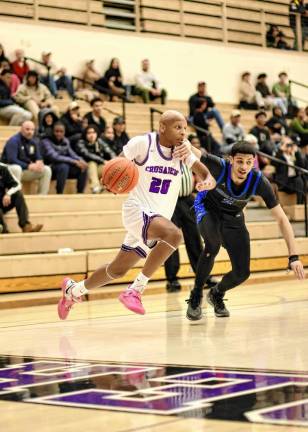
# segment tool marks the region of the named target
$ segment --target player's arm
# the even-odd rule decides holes
[[[305,279],[305,274],[303,266],[297,254],[295,238],[293,230],[291,225],[285,213],[279,203],[277,206],[271,209],[271,213],[277,222],[287,246],[289,254],[289,268],[293,270],[295,274],[298,279]]]

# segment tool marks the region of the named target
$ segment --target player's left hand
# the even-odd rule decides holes
[[[211,190],[215,188],[216,186],[216,181],[213,176],[209,174],[204,181],[198,182],[196,185],[196,190],[199,192],[206,190]]]
[[[185,159],[189,157],[191,153],[191,144],[187,139],[183,141],[183,143],[175,147],[173,153],[173,157],[176,158],[180,159],[181,161],[185,161]]]
[[[303,265],[300,260],[299,260],[292,262],[290,265],[291,268],[297,278],[297,279],[301,280],[305,279],[305,273]]]

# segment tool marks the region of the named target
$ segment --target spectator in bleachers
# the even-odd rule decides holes
[[[5,69],[0,72],[0,118],[7,119],[10,125],[20,125],[26,120],[31,120],[32,114],[16,104],[14,100],[11,95],[10,87],[12,74],[9,69]]]
[[[0,163],[0,232],[5,233],[9,233],[7,225],[5,221],[4,215],[15,207],[18,218],[18,223],[23,233],[38,232],[44,227],[41,223],[33,226],[29,220],[29,213],[21,188],[20,184],[10,171],[7,165]]]
[[[274,84],[272,90],[272,92],[274,96],[282,99],[285,106],[289,107],[290,103],[292,105],[296,105],[295,101],[291,101],[291,92],[290,85],[287,73],[286,72],[282,72],[278,74],[279,80],[279,81]]]
[[[277,40],[279,33],[279,29],[277,25],[271,24],[266,34],[266,37],[267,47],[276,48]]]
[[[74,149],[74,146],[81,137],[83,132],[83,122],[80,113],[80,108],[79,104],[75,101],[70,103],[66,112],[61,118],[61,122],[65,125],[65,135],[69,140]]]
[[[35,124],[31,121],[25,121],[21,126],[20,132],[12,136],[5,144],[2,155],[2,162],[8,165],[10,170],[19,182],[26,182],[38,180],[38,194],[46,195],[49,191],[51,176],[51,170],[49,166],[44,165],[37,140],[35,138]]]
[[[298,174],[294,168],[291,168],[273,161],[272,164],[276,167],[275,180],[277,182],[279,191],[282,191],[291,194],[296,193],[297,197],[297,204],[303,204],[304,198],[303,189],[304,191],[304,185],[303,178]],[[277,158],[282,160],[290,165],[296,165],[303,168],[305,167],[305,161],[301,153],[298,149],[296,144],[292,140],[290,137],[286,136],[282,138],[281,146],[276,155]]]
[[[87,163],[79,156],[75,152],[71,147],[69,140],[65,136],[65,127],[63,123],[57,122],[54,126],[52,136],[44,138],[41,142],[41,150],[45,163],[51,166],[52,172],[52,179],[56,179],[56,188],[57,194],[61,194],[64,192],[65,184],[68,178],[77,179],[77,193],[83,193],[87,182]]]
[[[249,133],[253,135],[257,138],[260,151],[272,156],[275,149],[275,147],[271,139],[271,138],[269,130],[266,125],[267,117],[267,115],[265,111],[261,111],[257,113],[256,113],[255,117],[256,121],[256,125],[251,129]]]
[[[150,71],[150,63],[148,59],[144,59],[141,64],[142,68],[141,72],[136,75],[135,82],[135,94],[140,95],[142,98],[144,103],[148,103],[160,97],[162,105],[166,103],[167,91],[161,87],[160,83],[156,76]]]
[[[0,62],[4,60],[9,61],[5,54],[4,48],[2,44],[0,44]]]
[[[105,160],[110,160],[116,156],[115,152],[110,148],[108,144],[99,137],[99,132],[96,126],[90,125],[84,130],[82,138],[78,142],[76,146],[76,150],[77,154],[83,158],[88,164],[88,174],[90,186],[93,193],[99,193],[103,190],[99,180],[102,174],[103,167]]]
[[[11,96],[14,96],[17,90],[20,85],[20,81],[18,77],[12,70],[10,63],[6,60],[2,60],[1,62],[0,60],[0,71],[5,70],[10,70],[12,74],[11,76],[10,87]]]
[[[22,82],[23,82],[24,77],[26,76],[30,69],[28,64],[24,56],[24,51],[18,48],[15,52],[15,56],[16,58],[11,64],[12,71],[17,75],[21,83]]]
[[[103,101],[99,98],[94,98],[90,103],[92,110],[85,115],[84,118],[86,121],[87,125],[94,125],[97,127],[100,137],[105,131],[106,125],[106,121],[102,115]]]
[[[102,136],[103,141],[107,143],[111,149],[112,149],[116,152],[115,148],[115,144],[114,140],[115,136],[113,127],[111,126],[106,126],[106,128],[104,133]]]
[[[308,9],[306,4],[304,0],[291,0],[289,7],[289,17],[290,27],[292,28],[294,35],[294,49],[296,50],[298,49],[298,45],[296,25],[296,14],[300,14],[301,16],[302,43],[302,47],[304,48],[305,41],[308,37]]]
[[[75,96],[80,99],[84,99],[89,102],[94,98],[99,97],[99,92],[93,88],[95,82],[99,80],[100,76],[99,72],[95,70],[94,64],[94,60],[89,60],[91,61],[87,61],[84,67],[80,76],[81,79],[87,82],[83,82],[77,79],[77,89],[75,93]]]
[[[260,108],[260,109],[264,108],[264,103],[263,99],[261,95],[255,88],[251,82],[251,76],[250,72],[246,72],[242,74],[241,79],[239,90],[240,102],[239,104],[240,108],[254,110]]]
[[[272,117],[267,121],[266,125],[269,129],[271,134],[272,140],[276,141],[280,141],[282,136],[284,136],[288,134],[289,128],[286,120],[284,116],[280,107],[277,106],[273,108],[272,113]]]
[[[40,139],[42,139],[46,137],[50,137],[53,133],[53,127],[55,123],[59,120],[57,116],[54,112],[54,111],[49,108],[45,108],[40,111],[39,128],[39,135]]]
[[[224,125],[224,121],[220,112],[215,106],[213,99],[207,94],[207,84],[203,81],[198,83],[197,93],[193,95],[189,98],[189,117],[192,117],[194,113],[199,99],[203,99],[207,102],[205,110],[204,115],[206,119],[212,119],[214,118],[222,132]]]
[[[53,110],[58,117],[59,111],[58,107],[54,104],[54,99],[49,90],[45,85],[39,82],[39,77],[37,71],[32,70],[27,73],[24,83],[20,85],[15,95],[15,101],[19,104],[24,108],[32,113],[33,121],[38,125],[38,118],[40,110],[44,108],[49,108]]]
[[[193,124],[198,127],[203,129],[202,131],[197,129],[196,130],[197,135],[200,141],[202,147],[206,149],[207,152],[217,155],[220,155],[220,145],[215,139],[212,135],[210,131],[210,119],[206,119],[204,115],[204,111],[206,108],[207,103],[206,99],[202,99],[200,98],[195,105],[195,110],[192,119]]]
[[[269,88],[266,82],[267,76],[265,73],[262,73],[258,75],[257,80],[256,89],[261,95],[263,99],[263,104],[265,108],[271,108],[274,106],[279,106],[284,114],[287,114],[287,102],[282,98],[278,97],[274,97]]]
[[[47,86],[51,92],[53,96],[58,97],[58,90],[62,89],[66,89],[70,96],[74,99],[75,95],[73,86],[72,79],[66,72],[66,68],[58,68],[51,60],[52,52],[43,52],[42,54],[41,61],[44,65],[35,65],[35,68],[38,73],[40,77],[41,82]]]
[[[290,125],[290,129],[300,137],[300,144],[301,146],[305,146],[308,142],[308,120],[306,117],[305,109],[303,108],[297,108],[295,112],[296,116],[295,117],[292,121]]]
[[[113,122],[114,140],[114,145],[113,149],[114,151],[117,155],[121,153],[123,149],[123,146],[126,145],[130,138],[126,132],[126,124],[124,118],[120,116],[115,118],[114,118]]]
[[[104,75],[104,79],[107,85],[107,87],[111,92],[111,101],[113,96],[113,95],[118,96],[122,96],[126,93],[126,89],[123,83],[123,79],[120,67],[119,59],[115,58],[113,58],[110,63],[109,67],[106,71]]]
[[[238,110],[233,110],[230,117],[230,122],[225,125],[223,131],[223,136],[224,146],[228,147],[233,145],[236,141],[243,140],[245,136],[245,132],[243,126],[240,124],[241,120],[241,112]]]
[[[200,150],[202,156],[205,156],[207,153],[207,151],[202,147],[199,139],[197,135],[193,134],[190,134],[188,137],[188,139],[193,147],[198,148],[196,149]]]
[[[286,38],[285,34],[281,31],[279,31],[277,39],[276,48],[278,49],[287,50],[291,50],[291,48],[288,44],[285,38]]]

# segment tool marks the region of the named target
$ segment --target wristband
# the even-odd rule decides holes
[[[290,257],[289,255],[288,262],[288,269],[291,269],[291,264],[294,262],[299,260],[299,256],[297,255],[291,255]]]
[[[199,161],[198,157],[193,153],[192,153],[186,158],[185,163],[188,167],[188,168],[192,168],[193,164],[197,161]]]

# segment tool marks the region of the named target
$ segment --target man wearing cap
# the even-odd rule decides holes
[[[207,104],[204,111],[204,115],[206,119],[212,119],[214,118],[222,132],[224,125],[224,121],[220,112],[215,106],[213,99],[207,94],[207,84],[203,81],[199,81],[197,88],[197,93],[192,95],[189,99],[189,117],[191,118],[194,114],[199,100],[202,99],[206,100]]]
[[[240,110],[233,110],[230,117],[230,122],[225,125],[223,129],[223,140],[224,146],[222,150],[226,152],[231,148],[233,144],[239,140],[243,140],[245,136],[245,132],[244,129],[240,123],[241,118],[241,114]]]
[[[83,123],[80,114],[80,108],[79,104],[75,101],[74,101],[69,104],[67,111],[63,115],[60,120],[64,124],[65,128],[65,135],[69,140],[73,148],[78,141],[82,137],[83,129]]]
[[[130,138],[126,132],[126,127],[125,120],[121,117],[117,117],[113,119],[114,140],[114,147],[113,149],[117,155],[121,153],[123,149],[123,146],[126,145]]]

